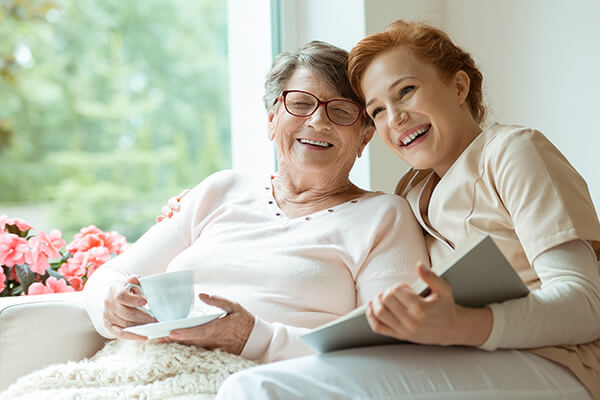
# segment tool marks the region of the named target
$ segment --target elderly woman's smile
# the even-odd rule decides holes
[[[297,141],[302,144],[308,145],[317,149],[322,148],[320,149],[325,149],[329,147],[333,146],[333,144],[323,141],[304,138],[297,139]]]

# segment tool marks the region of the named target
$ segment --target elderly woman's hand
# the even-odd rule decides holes
[[[180,207],[179,201],[191,191],[188,189],[184,189],[178,196],[172,197],[168,200],[166,205],[161,208],[161,215],[156,217],[156,221],[159,222],[163,220],[164,218],[168,218],[172,217],[173,213],[179,211]]]
[[[128,290],[127,285],[131,283],[139,285],[140,283],[136,277],[130,277],[126,281],[116,282],[112,284],[109,288],[107,296],[104,302],[104,325],[118,338],[137,340],[146,340],[146,337],[123,331],[124,328],[158,321],[145,312],[138,309],[137,307],[146,305],[146,301],[139,291]]]
[[[491,331],[493,320],[490,308],[468,308],[460,306],[455,303],[450,285],[423,264],[419,264],[417,270],[419,275],[430,288],[430,293],[424,297],[417,294],[406,284],[398,284],[377,295],[369,304],[366,311],[367,320],[373,331],[381,334],[416,343],[442,345],[465,345],[478,346],[484,343]]]
[[[205,294],[200,294],[199,298],[207,304],[218,307],[227,312],[227,315],[200,326],[182,329],[173,330],[168,338],[172,341],[188,345],[193,345],[209,349],[219,348],[233,354],[239,355],[242,351],[254,327],[255,317],[239,304],[218,296],[212,296]]]

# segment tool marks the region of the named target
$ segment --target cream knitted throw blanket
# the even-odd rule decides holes
[[[146,400],[158,399],[199,400],[212,399],[223,381],[233,373],[255,365],[253,362],[220,350],[211,351],[200,348],[173,343],[159,343],[155,341],[142,342],[119,340],[114,340],[107,343],[104,348],[91,358],[76,362],[52,365],[22,377],[0,395],[0,400],[50,399],[65,400],[135,399]]]

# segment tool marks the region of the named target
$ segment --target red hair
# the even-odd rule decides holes
[[[398,46],[405,46],[411,50],[417,58],[436,67],[443,79],[449,79],[462,69],[470,78],[470,88],[466,101],[473,118],[478,122],[483,122],[485,115],[485,108],[482,103],[482,75],[470,54],[457,47],[445,32],[424,23],[401,20],[397,20],[380,33],[373,34],[363,39],[353,48],[349,54],[348,73],[352,87],[364,104],[365,98],[361,86],[361,82],[365,71],[375,57],[384,52]]]

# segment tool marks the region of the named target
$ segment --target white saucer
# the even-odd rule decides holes
[[[149,339],[154,339],[168,336],[172,330],[192,327],[202,325],[222,316],[226,314],[225,312],[217,312],[219,313],[214,313],[190,318],[168,321],[152,323],[125,328],[123,331],[133,333],[138,335],[145,336]]]

